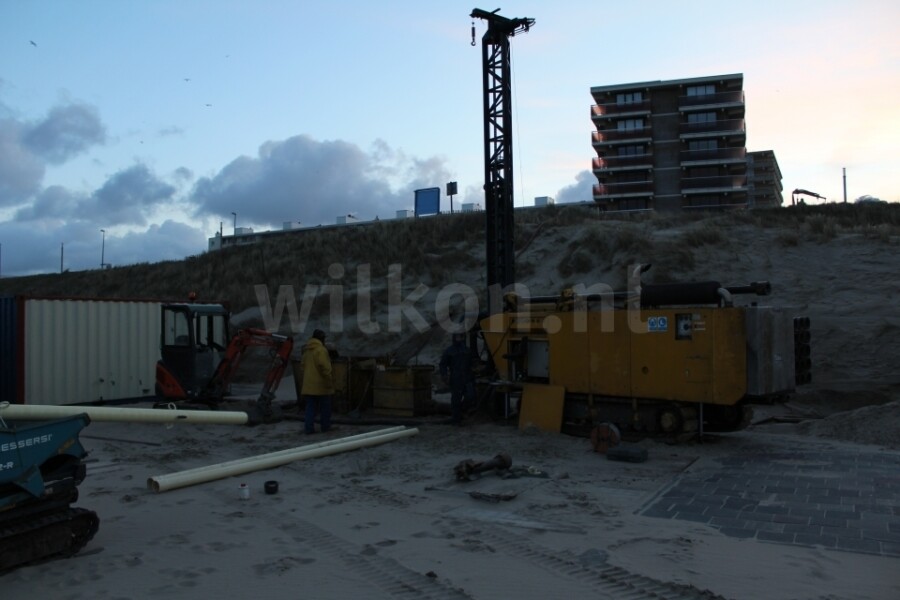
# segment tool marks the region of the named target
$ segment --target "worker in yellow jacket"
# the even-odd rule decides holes
[[[328,351],[325,345],[326,333],[317,328],[313,333],[312,338],[304,345],[301,356],[301,367],[303,378],[301,397],[306,403],[304,424],[305,434],[311,434],[315,432],[315,417],[319,413],[321,432],[327,432],[331,427],[331,405],[334,386],[332,375],[332,367]]]

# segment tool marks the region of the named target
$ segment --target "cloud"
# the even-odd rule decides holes
[[[93,145],[103,143],[106,138],[105,129],[95,109],[83,104],[74,103],[55,107],[41,120],[29,122],[11,116],[0,119],[0,207],[20,205],[40,191],[47,165],[58,165],[83,152]],[[12,115],[12,111],[1,106],[3,115]]]
[[[175,187],[161,180],[143,164],[138,164],[118,172],[108,179],[91,197],[80,204],[78,208],[78,218],[93,219],[106,225],[146,225],[146,214],[161,205],[170,202],[176,191]]]
[[[25,131],[22,140],[24,146],[51,164],[61,164],[70,158],[83,152],[92,145],[103,143],[106,138],[105,129],[96,110],[92,107],[82,104],[72,104],[54,107],[45,119],[34,124]]]
[[[191,181],[194,177],[193,171],[186,167],[180,167],[174,170],[172,175],[175,180],[180,183],[183,182],[187,182]]]
[[[585,170],[577,174],[575,178],[577,183],[564,187],[557,192],[556,200],[558,203],[590,201],[593,200],[593,186],[597,181],[593,174],[589,171]]]
[[[183,136],[185,132],[185,129],[179,126],[172,126],[166,127],[159,129],[158,134],[160,137],[179,136]]]
[[[86,200],[74,194],[65,188],[56,185],[43,189],[30,204],[18,210],[15,214],[14,221],[21,222],[45,221],[49,223],[60,223],[77,213],[77,207]]]
[[[11,119],[0,120],[0,207],[17,205],[29,198],[39,190],[45,173],[45,164],[21,143],[24,128],[23,124]]]
[[[409,206],[413,203],[412,190],[422,187],[442,186],[449,178],[442,158],[411,159],[379,140],[368,154],[354,144],[343,141],[318,141],[306,135],[298,135],[282,141],[270,141],[261,145],[256,158],[242,156],[229,163],[215,176],[201,178],[196,184],[190,198],[196,207],[196,213],[221,217],[237,211],[241,222],[277,226],[287,220],[297,220],[306,224],[333,223],[337,215],[355,214],[364,219],[394,215],[395,210]]]
[[[75,271],[100,268],[102,235],[96,225],[88,221],[54,222],[42,221],[33,226],[25,227],[13,222],[0,223],[0,237],[3,241],[3,262],[2,267],[4,276],[59,272],[61,253],[63,260],[63,269]],[[104,261],[115,266],[183,259],[187,256],[201,253],[207,249],[207,236],[201,229],[171,220],[167,220],[162,223],[152,225],[145,230],[128,232],[122,235],[106,234],[103,250]]]
[[[128,233],[120,237],[106,237],[106,262],[115,265],[123,265],[170,260],[182,260],[187,256],[199,254],[207,249],[208,237],[203,230],[169,219],[160,224],[151,225],[146,231]]]

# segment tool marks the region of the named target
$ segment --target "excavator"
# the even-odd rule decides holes
[[[792,206],[794,205],[803,204],[802,198],[797,198],[800,196],[807,196],[822,200],[828,200],[824,197],[814,192],[807,190],[798,188],[793,190],[792,195]]]
[[[271,422],[279,419],[272,402],[289,361],[293,345],[293,338],[256,328],[244,328],[229,338],[229,311],[223,304],[185,302],[162,304],[160,347],[161,357],[156,366],[156,395],[161,405],[172,402],[193,403],[214,407],[220,403],[229,392],[232,380],[248,350],[252,348],[269,348],[271,361],[251,421]]]

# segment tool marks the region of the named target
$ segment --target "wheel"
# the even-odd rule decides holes
[[[659,409],[657,417],[657,423],[660,430],[665,433],[676,433],[681,431],[683,426],[683,422],[682,412],[680,408],[674,405],[668,405]]]

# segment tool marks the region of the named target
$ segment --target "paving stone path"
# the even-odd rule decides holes
[[[700,523],[719,529],[724,535],[770,542],[810,546],[888,556],[900,556],[900,454],[828,450],[819,452],[779,452],[699,460],[672,484],[659,493],[637,512],[650,517],[678,519]]]

